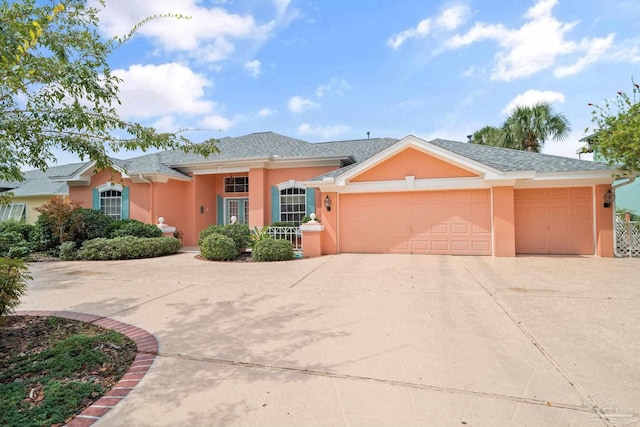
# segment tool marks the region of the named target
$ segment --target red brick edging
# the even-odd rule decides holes
[[[137,327],[105,317],[82,313],[63,311],[32,311],[18,311],[13,315],[30,316],[52,316],[76,320],[92,324],[122,333],[134,341],[137,347],[137,354],[130,368],[116,384],[103,396],[66,424],[69,427],[84,427],[92,425],[128,395],[144,376],[152,365],[157,355],[159,347],[156,338],[149,332]]]

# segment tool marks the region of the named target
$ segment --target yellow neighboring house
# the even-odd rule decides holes
[[[50,179],[62,176],[66,176],[86,166],[88,163],[74,163],[76,164],[63,165],[50,167],[47,171],[33,170],[24,172],[25,181],[20,182],[0,181],[0,192],[4,193],[11,192],[13,196],[10,204],[0,205],[0,221],[12,219],[19,220],[25,220],[26,223],[31,224],[35,223],[40,213],[35,210],[54,197],[58,197],[69,198],[69,186],[64,182],[55,182]]]

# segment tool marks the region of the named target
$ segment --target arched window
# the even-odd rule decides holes
[[[302,184],[294,180],[291,180],[272,187],[272,222],[287,222],[292,223],[296,226],[300,225],[304,216],[316,211],[315,210],[315,191],[311,188],[307,188]]]
[[[128,219],[128,189],[119,184],[107,183],[98,187],[94,191],[93,209],[102,211],[105,214],[115,220]]]
[[[297,226],[301,223],[302,219],[306,214],[306,189],[302,188],[292,187],[280,190],[280,221],[292,223]]]

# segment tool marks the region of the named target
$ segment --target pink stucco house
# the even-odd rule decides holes
[[[155,224],[159,216],[183,233],[185,246],[195,245],[199,231],[212,224],[229,222],[232,215],[253,228],[284,220],[298,225],[305,214],[315,213],[324,226],[322,231],[312,235],[317,254],[356,252],[514,256],[518,254],[564,254],[613,256],[613,211],[602,203],[611,186],[615,170],[606,164],[445,140],[426,141],[411,135],[400,140],[385,138],[319,143],[310,143],[269,132],[219,140],[220,153],[207,158],[176,151],[160,152],[122,161],[116,159],[114,170],[95,171],[90,163],[61,179],[69,184],[70,199],[80,201],[84,206],[102,210],[115,218],[132,218]]]

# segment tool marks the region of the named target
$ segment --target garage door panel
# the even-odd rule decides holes
[[[490,199],[488,190],[465,190],[461,191],[447,191],[340,195],[339,214],[340,228],[339,235],[341,252],[374,252],[444,254],[491,254],[491,236]]]
[[[536,189],[516,189],[514,198],[516,253],[551,254],[594,254],[593,221],[593,192],[591,187],[572,187],[570,188]]]

